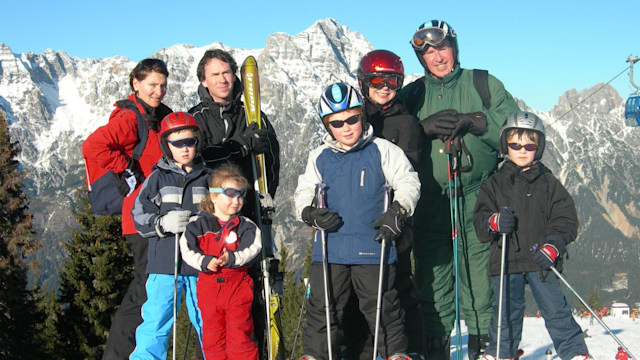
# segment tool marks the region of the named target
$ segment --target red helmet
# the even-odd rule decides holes
[[[167,144],[166,140],[169,134],[176,131],[191,129],[196,131],[196,138],[202,138],[202,132],[200,126],[196,123],[195,119],[191,114],[184,112],[172,112],[163,118],[160,125],[160,136],[162,152],[168,159],[172,158],[171,152]],[[196,148],[197,152],[200,148],[200,140]]]
[[[404,67],[402,61],[399,56],[388,50],[375,50],[366,54],[360,61],[357,73],[358,82],[363,95],[368,99],[368,87],[376,87],[380,88],[387,85],[390,89],[396,90],[401,87],[404,79]],[[372,80],[378,79],[378,84],[373,84]]]

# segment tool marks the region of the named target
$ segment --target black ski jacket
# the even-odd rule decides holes
[[[383,105],[376,104],[365,98],[365,109],[367,122],[373,126],[375,136],[383,138],[393,143],[401,148],[407,156],[415,170],[419,162],[422,155],[425,141],[424,133],[416,117],[410,114],[404,105],[396,99],[392,100],[389,104]]]
[[[246,118],[243,101],[241,101],[242,87],[240,80],[236,77],[233,88],[233,100],[226,104],[217,103],[211,97],[206,87],[199,85],[198,92],[201,102],[189,110],[202,130],[204,137],[202,155],[208,166],[212,168],[226,161],[240,165],[244,175],[252,185],[254,180],[251,157],[252,153],[247,153],[242,144],[241,135],[247,128]],[[268,185],[268,191],[273,198],[279,182],[279,170],[280,166],[279,151],[279,144],[275,136],[270,139],[270,151],[264,154],[266,163],[266,174]],[[257,219],[251,215],[253,208],[252,204],[248,204],[254,196],[248,195],[242,212],[254,221]],[[265,114],[261,112],[263,125],[267,128],[273,128]]]
[[[502,235],[489,230],[488,216],[499,211],[503,207],[509,207],[517,219],[516,230],[507,237],[507,273],[516,273],[542,270],[534,261],[530,250],[536,245],[541,246],[553,239],[559,237],[567,244],[573,242],[577,236],[578,220],[573,199],[564,187],[542,163],[536,163],[528,170],[524,172],[510,160],[506,160],[496,174],[493,175],[481,186],[474,211],[473,220],[479,242],[491,242],[488,275],[500,275],[501,263],[501,251]],[[562,262],[565,252],[561,252],[555,265],[558,270],[562,270]]]

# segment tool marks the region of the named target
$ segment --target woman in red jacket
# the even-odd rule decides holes
[[[121,181],[119,189],[124,198],[122,209],[122,232],[133,255],[135,268],[135,275],[114,317],[102,359],[128,359],[135,346],[135,330],[142,321],[141,314],[141,306],[147,300],[145,290],[148,241],[137,233],[131,214],[133,204],[143,182],[162,155],[159,139],[159,121],[173,111],[161,102],[166,93],[167,87],[168,70],[164,61],[157,59],[144,59],[136,65],[129,75],[129,82],[133,93],[128,98],[117,102],[107,124],[95,130],[83,144],[82,149],[85,160],[94,162],[101,168],[112,171],[120,176]],[[132,152],[138,140],[138,115],[133,108],[137,108],[148,126],[148,135],[145,147],[138,161],[132,160]]]

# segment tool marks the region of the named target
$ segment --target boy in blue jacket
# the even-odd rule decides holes
[[[201,132],[192,115],[182,112],[175,112],[168,115],[162,120],[160,128],[160,140],[163,156],[156,165],[153,171],[143,184],[132,210],[132,214],[136,228],[140,235],[149,239],[147,272],[148,278],[146,285],[147,300],[142,307],[143,322],[136,330],[136,348],[129,358],[134,360],[143,359],[166,359],[169,339],[173,323],[175,254],[176,239],[185,229],[191,215],[197,213],[198,205],[208,194],[208,186],[207,181],[210,173],[199,156],[198,145]],[[199,271],[180,261],[178,276],[178,292],[176,307],[179,308],[182,292],[186,291],[185,298],[190,319],[201,340],[201,315],[197,304],[196,285]]]
[[[385,279],[382,291],[381,314],[378,348],[380,356],[384,359],[400,360],[409,358],[406,354],[407,340],[404,330],[404,315],[394,285],[397,254],[394,242],[401,234],[405,219],[412,214],[420,194],[420,185],[417,175],[402,149],[386,140],[373,136],[373,130],[364,120],[361,97],[354,88],[343,83],[337,83],[325,88],[319,102],[319,111],[323,124],[328,132],[323,139],[324,144],[311,151],[305,172],[299,177],[295,195],[296,216],[307,224],[325,233],[328,268],[328,286],[330,317],[331,343],[335,344],[337,329],[352,290],[357,295],[360,308],[373,334],[375,329],[381,246],[377,241],[384,238],[388,245],[385,251]],[[303,335],[304,359],[328,359],[327,326],[325,312],[322,247],[319,232],[315,233],[309,277],[311,290],[306,314],[307,320]],[[326,208],[316,207],[314,199],[316,184],[324,184],[326,191]],[[387,212],[383,211],[386,184],[393,188],[394,200]],[[337,346],[333,346],[331,358],[337,358]]]

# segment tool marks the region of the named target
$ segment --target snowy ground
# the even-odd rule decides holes
[[[520,348],[524,350],[523,360],[559,360],[552,343],[548,335],[542,318],[529,317],[524,319],[523,339],[520,344]],[[586,343],[592,356],[597,360],[614,360],[617,352],[618,344],[599,322],[594,319],[592,325],[588,317],[576,319],[578,323],[587,334]],[[636,319],[604,317],[603,321],[622,343],[627,347],[636,360],[640,360],[640,320]],[[461,327],[463,339],[463,359],[468,360],[466,347],[467,339],[467,330],[463,322]],[[451,347],[451,360],[456,359],[455,345]],[[549,359],[545,355],[546,349],[551,349],[553,355]],[[455,329],[452,335],[452,344],[455,344]]]

